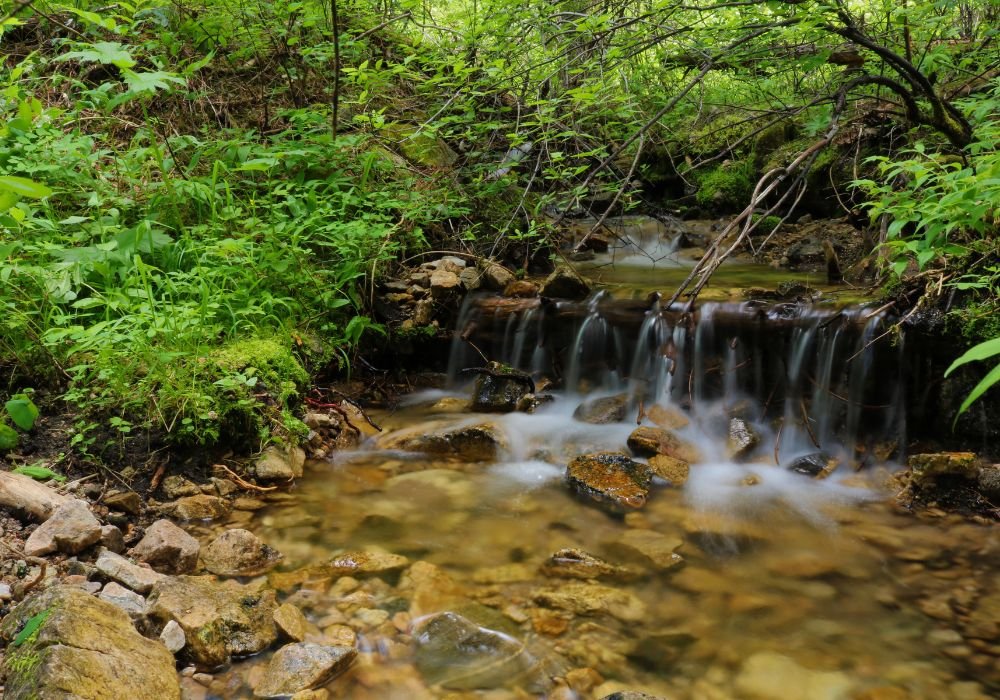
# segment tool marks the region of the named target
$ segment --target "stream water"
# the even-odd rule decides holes
[[[260,510],[238,511],[234,523],[251,528],[285,555],[283,571],[294,573],[285,593],[307,613],[314,642],[357,639],[361,654],[353,669],[327,687],[333,697],[349,698],[598,698],[627,689],[678,700],[856,699],[863,700],[990,698],[1000,693],[1000,539],[995,531],[952,516],[918,520],[887,505],[883,485],[906,444],[901,345],[870,345],[885,321],[874,309],[831,303],[806,307],[719,301],[686,316],[648,301],[596,295],[582,303],[495,305],[470,300],[458,325],[483,353],[535,374],[562,377],[562,388],[533,413],[472,414],[459,369],[479,364],[466,340],[454,341],[451,388],[407,396],[396,410],[373,413],[384,431],[355,450],[310,465],[291,497],[274,498]],[[654,403],[676,418],[675,429],[695,452],[686,484],[656,480],[644,507],[617,517],[573,496],[564,480],[566,462],[585,452],[626,451],[627,438]],[[499,446],[493,455],[428,454],[400,449],[398,435],[443,435],[467,425],[488,425]],[[401,554],[409,563],[340,579],[307,568],[344,552]],[[739,461],[729,460],[723,416],[742,414],[760,437],[754,453]],[[573,417],[581,401],[624,394],[628,409],[623,420],[594,425]],[[814,452],[842,465],[821,481],[787,468]],[[225,694],[244,697],[260,658],[233,667]],[[772,271],[743,266],[739,286],[774,286]],[[569,576],[580,551],[602,560],[580,578]],[[644,290],[650,266],[634,265]]]

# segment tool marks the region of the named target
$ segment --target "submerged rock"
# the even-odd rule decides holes
[[[625,419],[627,409],[628,399],[626,393],[617,395],[587,400],[580,404],[574,412],[574,418],[587,423],[596,424],[605,424],[621,422]]]
[[[613,542],[608,545],[623,558],[659,570],[665,570],[674,568],[682,564],[684,559],[674,552],[683,545],[683,540],[677,537],[670,537],[651,530],[637,529],[629,529]]]
[[[397,449],[453,457],[470,462],[495,460],[506,447],[506,439],[495,425],[479,424],[429,433],[423,428],[409,429],[386,437],[379,445],[384,449]]]
[[[478,374],[473,391],[472,410],[491,412],[510,412],[518,409],[520,403],[526,396],[534,391],[534,383],[529,375],[497,362],[489,362],[486,368],[475,370]]]
[[[653,475],[648,466],[634,461],[624,455],[617,453],[593,453],[580,456],[571,461],[567,468],[566,478],[570,488],[579,495],[596,503],[607,510],[618,513],[645,505]]]
[[[54,586],[20,604],[0,624],[0,646],[7,646],[2,666],[6,679],[3,697],[12,700],[44,700],[126,698],[133,700],[160,700],[180,698],[180,689],[172,655],[160,642],[143,638],[135,629],[129,615],[113,604],[94,597],[73,586]],[[38,625],[25,639],[18,639],[18,634],[29,624]]]
[[[536,592],[533,598],[534,602],[543,607],[565,610],[577,615],[608,615],[625,622],[639,622],[647,615],[645,605],[631,592],[593,583],[572,582],[564,584],[556,589],[547,589]]]
[[[636,578],[637,572],[629,568],[610,563],[579,549],[567,548],[553,553],[540,568],[541,573],[551,577],[581,579],[609,579],[625,581]]]
[[[576,300],[584,299],[590,292],[590,284],[570,268],[561,265],[549,275],[543,283],[541,289],[541,295],[548,297]]]
[[[648,459],[648,464],[652,471],[658,476],[670,482],[672,486],[681,486],[687,482],[690,472],[690,467],[687,461],[670,456],[657,454]]]
[[[254,689],[254,695],[259,698],[273,698],[290,696],[301,691],[310,690],[324,685],[347,669],[357,655],[356,648],[348,646],[330,646],[308,643],[294,643],[285,646],[275,652],[264,670],[262,679]]]
[[[169,520],[162,519],[154,522],[147,529],[143,538],[132,550],[132,555],[160,571],[172,574],[190,573],[197,567],[200,545],[198,541]]]
[[[629,436],[627,442],[628,447],[638,456],[649,457],[656,455],[662,455],[681,460],[688,463],[698,461],[700,456],[696,448],[681,439],[672,431],[662,428],[647,426],[639,426]]]
[[[58,551],[70,554],[75,554],[98,542],[101,537],[101,526],[90,510],[86,502],[73,498],[57,508],[48,519],[37,528],[28,538],[24,546],[24,555],[29,556],[40,556]]]
[[[223,576],[254,576],[267,572],[276,566],[283,557],[280,553],[266,544],[250,531],[243,529],[231,529],[221,534],[206,547],[202,554],[205,568],[212,573]]]
[[[171,620],[178,623],[184,632],[187,640],[186,652],[196,663],[211,667],[227,663],[232,656],[246,656],[264,650],[276,640],[277,633],[273,615],[277,607],[273,591],[256,591],[240,586],[221,585],[213,577],[178,576],[157,582],[148,600],[148,615],[165,626]]]
[[[305,452],[299,448],[292,448],[288,451],[272,445],[263,451],[254,465],[253,470],[254,476],[261,481],[288,481],[302,476],[305,459]]]
[[[766,651],[754,654],[745,660],[739,673],[735,679],[734,685],[740,696],[752,700],[786,700],[790,698],[807,698],[811,700],[848,700],[854,685],[845,673],[837,671],[816,671],[803,667],[789,657],[773,652]]]
[[[544,687],[545,679],[536,660],[530,655],[520,641],[511,636],[482,627],[455,613],[444,612],[423,620],[412,632],[416,647],[415,662],[428,684],[459,690],[488,689],[510,686],[519,686],[538,691]]]

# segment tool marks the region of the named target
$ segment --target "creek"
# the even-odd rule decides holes
[[[285,555],[284,571],[270,580],[306,612],[315,640],[342,641],[356,635],[360,654],[355,666],[327,688],[335,698],[600,698],[626,689],[677,700],[772,699],[985,699],[1000,691],[1000,539],[992,529],[949,515],[919,520],[888,503],[885,486],[907,445],[906,344],[873,342],[893,319],[852,295],[793,274],[743,262],[724,266],[699,306],[665,308],[653,291],[668,292],[687,268],[672,240],[659,237],[651,251],[649,238],[633,237],[579,266],[602,286],[584,301],[468,297],[459,317],[446,387],[405,396],[398,407],[371,415],[384,430],[354,450],[310,463],[292,498],[277,499],[258,511],[237,511],[236,525],[250,528]],[[641,507],[613,513],[571,491],[565,479],[567,463],[583,453],[623,452],[633,429],[665,423],[684,444],[690,467],[685,476],[654,480]],[[468,407],[472,381],[460,370],[484,365],[483,356],[530,373],[549,399],[530,413],[472,413]],[[406,557],[338,579],[318,564],[338,555],[365,551]],[[226,678],[232,697],[243,696],[260,658],[236,665]],[[580,419],[579,406],[596,398],[610,399],[616,410],[593,423]],[[752,433],[752,446],[734,448],[733,418]],[[767,291],[764,300],[732,299],[747,287]],[[785,282],[783,300],[770,293]]]

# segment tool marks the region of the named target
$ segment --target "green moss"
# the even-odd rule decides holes
[[[224,372],[244,372],[249,369],[254,370],[254,374],[271,387],[276,387],[286,383],[305,387],[309,380],[308,374],[291,351],[291,340],[283,341],[273,338],[256,338],[233,342],[213,352],[209,358]]]
[[[746,205],[752,195],[753,185],[751,177],[751,168],[749,162],[736,162],[708,170],[698,176],[698,182],[699,188],[696,194],[696,200],[700,206],[714,211],[725,212],[740,209]]]
[[[951,335],[959,335],[965,338],[971,343],[976,343],[993,338],[1000,337],[1000,315],[997,302],[991,299],[982,301],[972,301],[948,314],[946,318],[946,325],[947,333]]]

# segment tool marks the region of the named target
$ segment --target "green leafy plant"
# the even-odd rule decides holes
[[[957,368],[971,362],[989,359],[1000,354],[1000,338],[995,338],[975,345],[954,361],[945,372],[945,377],[949,376]],[[961,405],[955,420],[963,413],[990,388],[1000,380],[1000,363],[987,373],[970,392]]]
[[[13,473],[21,474],[37,480],[54,480],[62,482],[66,481],[66,477],[46,467],[35,465],[26,465],[12,469]]]

